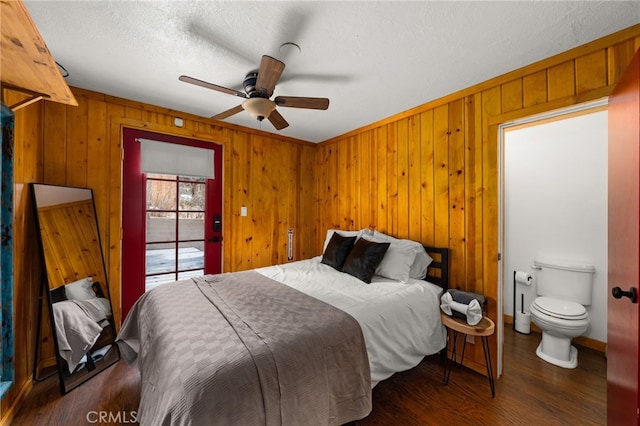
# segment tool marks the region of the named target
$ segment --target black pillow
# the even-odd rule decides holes
[[[67,300],[65,289],[64,285],[59,287],[58,287],[50,291],[51,303],[55,303]]]
[[[356,240],[357,236],[350,237],[346,237],[334,232],[326,248],[321,262],[330,266],[341,272],[344,263]]]
[[[342,271],[355,277],[368,284],[371,280],[377,267],[381,262],[390,244],[389,242],[383,243],[377,243],[361,238],[355,244],[346,259],[343,266]]]

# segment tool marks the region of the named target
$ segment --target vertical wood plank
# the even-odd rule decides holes
[[[388,189],[388,158],[387,135],[387,126],[382,126],[377,128],[375,132],[376,144],[377,169],[376,170],[378,186],[378,196],[377,207],[378,211],[377,216],[378,221],[375,225],[375,229],[384,232],[388,227],[389,194]]]
[[[142,119],[142,112],[141,108],[132,106],[126,106],[125,109],[124,117],[129,119],[141,121]]]
[[[620,78],[630,62],[634,54],[637,49],[634,45],[633,40],[626,41],[607,48],[607,62],[608,66],[607,73],[607,84],[612,85],[616,83]]]
[[[117,180],[113,178],[108,186],[108,206],[104,207],[107,211],[109,223],[108,228],[100,231],[108,242],[108,249],[105,253],[109,286],[116,329],[119,330],[121,322],[121,263],[122,253],[121,248],[122,230],[121,226],[122,212],[121,198],[122,190],[122,171],[123,155],[122,128],[118,126],[110,126],[108,130],[109,162],[109,176],[118,176]],[[104,124],[118,122],[118,118],[125,116],[125,108],[120,105],[106,103],[108,120]],[[100,210],[97,214],[102,215],[104,211]]]
[[[494,88],[482,92],[483,132],[483,197],[482,201],[483,207],[482,215],[483,219],[483,280],[475,285],[488,300],[488,309],[491,314],[495,313],[496,305],[498,277],[497,264],[498,244],[498,199],[499,195],[498,166],[497,126],[489,126],[488,119],[500,113],[500,97],[499,88]]]
[[[577,58],[575,62],[576,66],[576,93],[578,94],[586,92],[597,88],[606,86],[607,80],[606,57],[605,50],[602,50]]]
[[[266,172],[266,164],[264,163],[263,138],[256,135],[250,135],[251,144],[250,165],[250,179],[249,186],[253,200],[252,206],[251,221],[245,221],[245,225],[244,234],[248,240],[250,251],[244,261],[242,266],[242,270],[250,269],[252,265],[262,265],[266,258],[270,259],[272,248],[270,244],[274,230],[272,220],[272,213],[269,209],[268,200],[264,198],[266,195],[265,191],[272,186],[269,177]],[[263,232],[257,232],[258,228],[263,228]]]
[[[342,173],[340,171],[340,157],[338,147],[337,149],[338,144],[334,144],[330,146],[328,154],[328,162],[329,168],[328,172],[329,192],[329,202],[326,213],[330,215],[328,218],[327,229],[335,229],[340,227],[341,219],[340,211],[339,194],[340,188],[338,183]],[[322,242],[324,241],[324,238],[321,238]],[[326,232],[322,232],[323,236]]]
[[[387,124],[387,189],[388,195],[387,206],[387,221],[385,233],[396,237],[398,230],[398,172],[397,131],[397,122]]]
[[[501,92],[502,96],[501,105],[502,103],[503,112],[507,112],[517,110],[523,107],[523,79],[517,79],[512,81],[502,84],[502,90]]]
[[[87,130],[87,176],[86,185],[90,188],[101,188],[104,182],[110,182],[110,163],[104,159],[109,158],[109,147],[106,124],[107,122],[107,107],[104,102],[93,99],[88,99],[87,102],[88,109],[87,114],[88,125]],[[96,207],[97,218],[101,232],[102,252],[108,251],[108,236],[103,234],[109,229],[108,204],[109,206],[109,192],[101,190],[93,190]]]
[[[483,183],[482,179],[484,162],[483,157],[482,95],[477,93],[468,99],[465,131],[467,135],[467,140],[465,164],[468,170],[465,177],[466,197],[466,230],[467,274],[466,280],[468,287],[474,291],[481,291],[477,283],[482,283],[483,265],[483,215]]]
[[[333,216],[330,210],[331,202],[333,198],[331,184],[329,180],[331,175],[329,161],[330,154],[332,145],[323,145],[319,147],[316,159],[316,171],[318,178],[316,186],[317,212],[319,218],[316,233],[316,254],[322,254],[322,246],[324,239],[321,234],[325,234],[326,230],[330,229],[329,222]]]
[[[419,114],[409,117],[408,139],[409,145],[409,171],[408,176],[409,190],[408,199],[409,207],[408,211],[409,217],[409,227],[408,238],[417,241],[422,241],[421,228],[421,200],[420,196],[421,190],[421,169],[422,165],[421,158],[421,145],[420,141],[421,133],[421,117]]]
[[[448,146],[449,140],[449,128],[448,105],[444,105],[434,109],[434,192],[435,214],[434,218],[435,224],[435,244],[438,246],[449,247],[449,150]]]
[[[87,187],[87,160],[88,150],[87,146],[88,130],[88,105],[86,97],[79,97],[77,107],[67,107],[67,139],[66,166],[67,174],[66,185],[82,187]]]
[[[67,134],[67,106],[57,103],[45,102],[44,123],[44,159],[44,182],[52,184],[63,185],[66,183],[66,176],[67,172],[66,168]]]
[[[465,281],[466,276],[465,213],[465,154],[464,101],[460,100],[449,103],[449,143],[448,147],[449,169],[449,180],[448,184],[449,190],[449,245],[451,252],[450,276],[452,281],[462,285]]]
[[[341,173],[341,177],[337,183],[337,190],[336,198],[338,205],[339,216],[338,229],[350,229],[349,219],[351,195],[348,191],[349,189],[348,175],[349,153],[349,145],[346,141],[338,147],[336,149],[338,163],[337,164],[337,170],[344,171],[347,173]]]
[[[235,194],[240,196],[238,202],[242,205],[247,205],[249,211],[247,217],[240,217],[238,226],[241,248],[238,253],[240,255],[236,260],[235,264],[238,268],[230,270],[244,270],[250,267],[252,259],[253,249],[253,235],[254,223],[257,221],[256,214],[260,207],[258,203],[259,199],[253,191],[259,191],[259,187],[252,187],[253,180],[256,173],[252,167],[253,157],[253,135],[248,135],[240,134],[240,132],[234,132],[234,140],[237,144],[237,149],[240,154],[237,160],[238,167],[234,172],[234,181],[239,183],[236,187]],[[238,207],[236,204],[234,214],[239,214]],[[241,204],[245,201],[249,204]]]
[[[350,197],[348,218],[346,223],[347,229],[354,230],[362,228],[361,224],[360,213],[361,213],[360,194],[361,176],[359,168],[359,159],[360,154],[359,149],[358,136],[349,137],[349,143],[348,170],[350,171],[349,176],[349,187],[348,192]]]
[[[296,222],[293,227],[295,234],[295,246],[296,260],[307,259],[317,255],[315,244],[316,239],[315,235],[316,225],[318,223],[317,210],[317,203],[315,195],[316,173],[315,163],[317,150],[313,147],[309,146],[295,146],[296,151],[300,153],[299,167],[297,167],[297,177],[299,184],[298,192],[295,204],[292,209],[297,212],[297,217]]]
[[[373,222],[372,215],[373,212],[372,205],[375,205],[375,195],[372,189],[372,181],[371,176],[372,172],[371,163],[373,150],[370,149],[370,132],[364,132],[359,134],[357,139],[358,143],[357,165],[360,176],[360,184],[358,197],[359,213],[359,222],[357,226],[358,229],[366,228]]]
[[[523,80],[523,95],[524,107],[528,107],[547,102],[547,70],[543,70],[524,77]]]
[[[397,229],[393,235],[399,238],[408,238],[409,232],[409,157],[409,118],[398,120],[397,133],[397,225]]]
[[[377,146],[375,143],[375,131],[372,130],[367,132],[363,138],[363,147],[368,156],[368,166],[369,186],[369,221],[363,225],[368,228],[373,230],[378,222],[378,207],[379,203],[378,186],[378,159]]]
[[[549,101],[575,95],[575,64],[573,60],[551,67],[548,70],[548,97]]]
[[[420,134],[420,160],[421,164],[420,173],[421,232],[421,241],[426,245],[435,245],[435,186],[434,169],[435,165],[434,148],[434,112],[432,109],[421,113],[420,121],[421,123]]]

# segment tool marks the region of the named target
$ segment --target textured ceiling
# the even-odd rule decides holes
[[[589,1],[433,2],[360,1],[340,2],[316,1],[256,2],[230,1],[47,1],[24,1],[52,54],[69,72],[68,85],[208,117],[240,104],[241,98],[180,82],[177,78],[183,74],[233,89],[242,90],[242,80],[247,72],[258,67],[262,55],[267,54],[283,60],[287,66],[273,95],[327,97],[332,101],[327,111],[277,108],[291,125],[278,133],[267,120],[260,124],[243,111],[225,121],[315,142],[325,140],[596,39],[640,22],[640,2]],[[285,42],[296,42],[302,52],[280,52],[279,46]]]

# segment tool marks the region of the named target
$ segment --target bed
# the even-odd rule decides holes
[[[398,372],[415,367],[425,356],[439,352],[446,345],[446,332],[440,320],[439,301],[442,290],[447,287],[448,251],[397,239],[367,230],[355,231],[329,230],[322,255],[315,258],[247,271],[206,276],[162,285],[143,295],[128,314],[117,339],[122,354],[128,362],[137,361],[141,374],[141,402],[137,414],[140,424],[285,424],[344,424],[367,416],[371,410],[371,389],[379,382]],[[344,253],[336,249],[335,240],[346,238],[352,247]],[[427,281],[411,277],[417,273],[426,276]],[[344,264],[344,268],[331,265],[336,259]],[[410,272],[419,257],[422,261],[417,269]]]
[[[65,362],[69,375],[79,370],[86,366],[88,370],[93,370],[95,366],[94,362],[102,358],[104,353],[100,351],[96,353],[88,354],[91,349],[97,350],[94,346],[103,333],[104,329],[110,325],[111,311],[109,300],[104,297],[99,283],[94,283],[91,277],[87,277],[68,284],[64,285],[51,290],[51,306],[54,319],[58,351],[60,356]]]

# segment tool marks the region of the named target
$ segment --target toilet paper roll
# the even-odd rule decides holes
[[[530,334],[531,318],[531,313],[525,313],[517,312],[515,318],[515,330],[520,333],[525,334]]]
[[[529,273],[520,271],[516,271],[515,274],[515,282],[527,285],[531,285],[532,281],[532,277]]]

